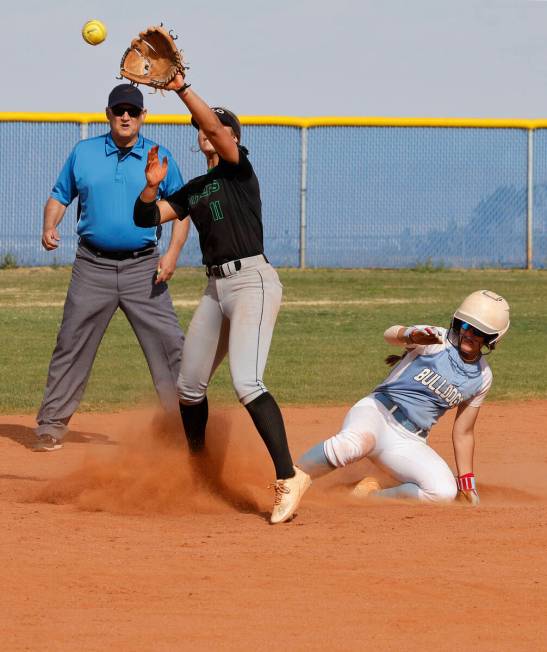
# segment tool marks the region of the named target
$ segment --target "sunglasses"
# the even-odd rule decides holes
[[[139,117],[143,110],[135,106],[116,105],[116,106],[109,108],[114,116],[119,117],[123,116],[127,112],[131,118],[135,118]]]
[[[475,327],[466,322],[462,322],[460,328],[462,330],[473,334],[478,337],[482,337],[486,341],[493,336],[486,334]]]

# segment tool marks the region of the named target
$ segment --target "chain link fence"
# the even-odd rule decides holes
[[[350,119],[329,119],[322,125],[296,119],[260,119],[244,118],[243,143],[247,146],[261,184],[266,253],[275,266],[399,268],[428,265],[442,267],[544,268],[547,263],[547,130],[523,122],[523,126],[451,126],[440,121],[403,126],[396,120],[352,125]],[[45,252],[40,245],[43,205],[65,160],[78,139],[106,133],[108,125],[103,122],[14,119],[0,113],[0,258],[0,266],[7,260],[30,266],[72,263],[77,244],[75,203],[69,208],[60,227],[62,242],[57,252]],[[203,172],[203,156],[197,151],[196,130],[187,123],[169,123],[164,115],[160,124],[150,120],[143,128],[143,135],[169,148],[180,165],[185,181]],[[200,252],[194,228],[179,261],[183,265],[200,265]],[[161,243],[163,249],[170,238],[166,228]]]

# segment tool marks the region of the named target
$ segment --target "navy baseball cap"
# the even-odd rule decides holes
[[[143,96],[141,92],[136,86],[129,84],[120,84],[111,91],[108,98],[108,107],[110,108],[117,105],[126,104],[134,106],[143,109],[144,105]]]
[[[241,137],[241,123],[235,114],[223,107],[211,107],[211,109],[217,116],[223,125],[231,127],[239,143]],[[196,129],[200,128],[197,122],[192,117],[191,123]]]

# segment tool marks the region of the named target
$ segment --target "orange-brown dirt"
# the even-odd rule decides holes
[[[476,469],[482,502],[478,509],[462,504],[432,506],[409,503],[352,502],[346,495],[351,483],[374,470],[367,461],[314,482],[292,523],[270,526],[267,520],[272,501],[270,461],[245,411],[239,407],[212,413],[209,458],[200,468],[188,461],[179,425],[170,427],[150,411],[76,415],[64,449],[51,453],[31,453],[33,418],[29,416],[0,416],[0,521],[1,533],[0,649],[5,650],[428,650],[546,650],[547,579],[546,566],[547,534],[547,403],[534,401],[514,404],[487,404],[479,419]],[[284,412],[294,456],[338,429],[347,408],[286,408]],[[451,462],[450,417],[441,421],[431,437],[433,447]]]

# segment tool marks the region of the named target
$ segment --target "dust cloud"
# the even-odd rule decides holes
[[[213,513],[229,511],[256,512],[267,509],[274,495],[267,489],[272,476],[267,453],[257,433],[244,433],[238,438],[232,431],[232,425],[226,416],[213,413],[208,423],[206,451],[198,455],[190,455],[180,423],[156,414],[150,419],[141,419],[132,414],[124,424],[117,422],[115,435],[119,445],[94,450],[85,457],[80,467],[64,476],[50,481],[32,498],[36,501],[57,504],[72,504],[83,511],[104,511],[120,514],[162,514]]]

